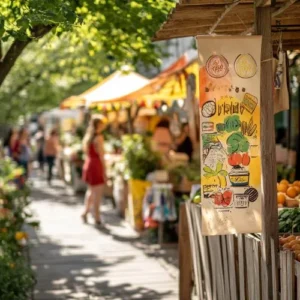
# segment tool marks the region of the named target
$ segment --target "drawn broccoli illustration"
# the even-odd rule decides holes
[[[237,152],[247,152],[249,149],[249,143],[246,137],[240,132],[233,132],[228,138],[226,142],[227,144],[227,150],[229,154],[231,154]]]

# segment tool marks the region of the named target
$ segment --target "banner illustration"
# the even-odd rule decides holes
[[[261,36],[251,37],[197,37],[200,65],[200,120],[201,152],[202,218],[202,230],[205,235],[218,235],[236,233],[250,233],[261,232],[261,197],[260,124],[260,74]]]

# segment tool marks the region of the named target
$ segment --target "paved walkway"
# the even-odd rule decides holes
[[[121,300],[134,299],[159,299],[174,300],[178,299],[178,290],[176,260],[176,249],[163,250],[142,243],[125,222],[116,216],[109,204],[104,205],[103,210],[104,220],[107,224],[107,230],[99,230],[90,225],[83,225],[79,217],[82,209],[82,200],[72,195],[71,191],[57,180],[52,187],[48,187],[44,181],[34,180],[34,186],[32,195],[33,201],[32,208],[36,216],[41,222],[40,231],[31,234],[32,247],[31,252],[32,264],[37,274],[37,283],[35,293],[35,300],[84,299],[98,300],[107,299]]]

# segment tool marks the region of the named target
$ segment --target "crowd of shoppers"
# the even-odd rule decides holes
[[[32,152],[31,142],[30,135],[26,127],[22,127],[18,130],[15,128],[11,128],[5,140],[3,145],[6,151],[6,154],[14,160],[20,166],[24,169],[24,174],[26,178],[29,176],[30,168],[30,164],[33,160],[34,156]],[[42,127],[40,127],[34,137],[36,144],[36,157],[40,167],[41,171],[43,171],[45,162],[48,166],[48,171],[47,180],[50,185],[53,175],[53,168],[55,161],[59,148],[59,141],[58,134],[57,130],[53,129],[47,137]]]

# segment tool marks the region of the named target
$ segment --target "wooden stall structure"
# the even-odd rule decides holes
[[[300,2],[295,0],[282,1],[270,0],[258,0],[254,1],[242,0],[233,1],[223,0],[181,0],[172,11],[167,21],[163,24],[154,37],[155,41],[191,36],[206,35],[245,35],[256,34],[262,36],[261,68],[261,145],[262,193],[262,235],[253,235],[202,237],[200,224],[201,212],[198,207],[187,205],[191,243],[196,245],[193,251],[194,265],[194,279],[199,299],[264,299],[298,299],[294,285],[296,278],[299,287],[299,267],[290,254],[279,252],[278,243],[278,215],[276,199],[276,168],[274,128],[272,63],[273,53],[278,47],[278,39],[282,39],[283,50],[292,50],[300,48]],[[296,269],[298,278],[293,274]]]

